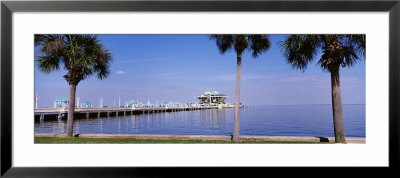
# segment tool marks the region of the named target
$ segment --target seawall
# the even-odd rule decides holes
[[[75,134],[74,137],[87,138],[125,138],[144,139],[167,140],[221,140],[230,141],[233,137],[230,135],[162,135],[140,134]],[[245,135],[241,135],[239,140],[246,141],[266,141],[289,142],[312,142],[310,143],[327,142],[334,143],[335,141],[334,137],[321,137],[299,136],[259,136]],[[347,143],[356,144],[366,144],[366,138],[351,137],[346,137]],[[66,134],[35,134],[35,136],[40,137],[66,137]]]

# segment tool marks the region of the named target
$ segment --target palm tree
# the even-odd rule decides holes
[[[247,48],[251,52],[253,57],[256,58],[260,54],[267,51],[270,47],[270,43],[269,39],[267,35],[250,35],[239,34],[235,35],[210,35],[210,39],[216,41],[216,44],[221,54],[223,54],[233,48],[237,55],[237,63],[236,84],[235,95],[234,128],[232,141],[239,141],[239,118],[240,96],[241,72],[242,54]]]
[[[289,35],[286,40],[282,42],[282,47],[284,55],[288,63],[294,68],[304,71],[309,63],[316,57],[318,50],[322,50],[322,55],[318,62],[318,63],[323,70],[331,73],[331,88],[332,100],[333,118],[334,126],[335,142],[340,143],[345,143],[344,123],[343,122],[340,83],[339,73],[340,67],[350,67],[352,66],[365,55],[365,47],[366,35]]]
[[[73,121],[75,105],[75,97],[76,87],[80,81],[95,73],[99,79],[105,79],[110,73],[109,68],[112,60],[110,51],[104,49],[102,45],[95,35],[35,35],[34,41],[36,46],[39,46],[43,55],[37,57],[36,61],[40,70],[45,73],[49,73],[60,69],[60,65],[63,65],[64,69],[68,71],[66,75],[63,76],[69,85],[70,91],[67,125],[67,136],[73,136]]]

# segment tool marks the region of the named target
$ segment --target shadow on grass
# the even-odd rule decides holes
[[[325,137],[318,137],[320,140],[320,142],[329,142],[329,139]]]

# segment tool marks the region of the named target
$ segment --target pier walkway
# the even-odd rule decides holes
[[[164,106],[166,107],[114,107],[92,108],[75,108],[74,118],[86,118],[103,117],[116,116],[123,115],[123,116],[127,115],[152,113],[167,112],[189,111],[193,110],[212,109],[218,109],[218,106],[178,106],[170,107]],[[67,117],[68,112],[68,108],[39,108],[35,110],[35,119],[62,119]]]

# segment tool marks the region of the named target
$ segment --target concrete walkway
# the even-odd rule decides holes
[[[75,134],[74,137],[89,138],[125,138],[146,139],[169,140],[223,140],[230,141],[233,137],[230,135],[157,135],[135,134]],[[241,135],[239,140],[246,141],[263,141],[296,142],[329,142],[334,143],[335,140],[334,137],[312,137],[306,136],[302,137],[296,136],[259,136]],[[347,137],[346,138],[347,143],[356,144],[365,144],[366,142],[365,138]],[[66,137],[66,134],[35,134],[35,136],[40,137]]]

